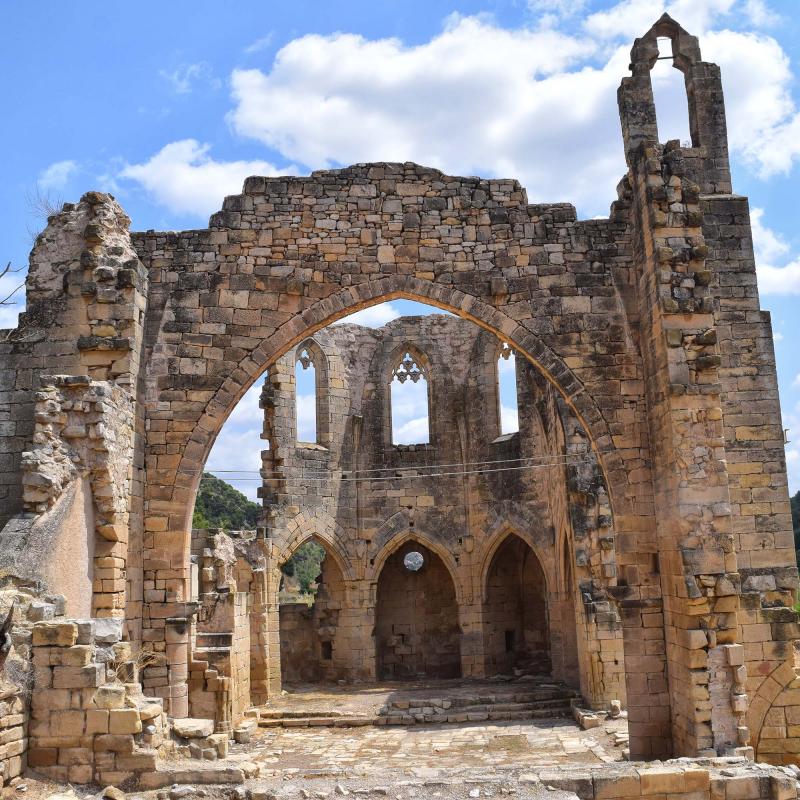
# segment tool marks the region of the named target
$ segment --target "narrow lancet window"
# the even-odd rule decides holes
[[[515,354],[513,350],[507,343],[503,343],[498,359],[497,366],[499,413],[501,435],[517,433],[519,429],[518,414],[518,398]]]
[[[682,71],[674,67],[671,39],[658,37],[659,56],[651,71],[651,81],[656,114],[659,142],[664,143],[671,140],[679,140],[683,146],[692,146],[690,128],[688,101],[684,75]]]
[[[405,350],[393,370],[390,384],[391,394],[392,443],[396,445],[411,444],[426,444],[430,442],[428,396],[428,384],[424,366],[420,359]]]
[[[317,443],[317,396],[318,390],[317,373],[312,352],[307,347],[298,349],[295,368],[296,412],[296,427],[297,441],[301,443]]]

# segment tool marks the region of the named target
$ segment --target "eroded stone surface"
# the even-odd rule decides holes
[[[404,297],[426,301],[467,318],[508,344],[537,379],[537,414],[562,426],[539,437],[554,453],[586,462],[547,490],[548,514],[540,515],[562,545],[549,559],[574,601],[574,628],[591,633],[577,676],[586,699],[621,700],[622,660],[632,756],[738,754],[794,764],[800,755],[797,586],[770,319],[759,305],[747,200],[732,193],[720,69],[702,60],[698,41],[665,15],[635,43],[618,98],[628,170],[607,219],[580,221],[566,203],[531,205],[517,181],[454,177],[414,164],[362,164],[300,178],[249,178],[203,231],[129,233],[129,220],[112,196],[91,191],[53,216],[32,251],[26,311],[18,328],[0,336],[0,522],[0,552],[15,554],[0,576],[24,601],[12,632],[13,686],[4,709],[16,721],[0,734],[3,780],[22,771],[24,755],[64,781],[115,783],[134,776],[156,776],[152,746],[164,738],[137,686],[161,700],[172,717],[186,717],[197,703],[221,735],[232,731],[254,703],[274,697],[279,669],[276,564],[305,538],[314,535],[340,551],[341,581],[357,602],[328,608],[316,631],[341,626],[366,665],[403,663],[405,643],[384,631],[382,660],[370,648],[373,569],[410,541],[403,531],[436,513],[434,493],[402,490],[397,498],[374,502],[337,528],[337,514],[350,500],[339,488],[323,501],[279,486],[266,500],[266,525],[238,549],[221,540],[203,547],[202,599],[192,597],[190,520],[193,496],[211,445],[236,402],[264,371],[281,378],[282,359],[335,319],[383,300]],[[450,569],[460,628],[449,625],[445,648],[458,647],[462,674],[480,674],[488,659],[476,642],[482,625],[478,559],[493,532],[513,520],[514,497],[484,497],[477,480],[463,484],[462,514],[483,515],[478,531],[447,513],[438,527],[462,536],[426,544]],[[53,642],[36,625],[63,624],[65,597],[22,558],[28,542],[40,542],[44,559],[70,562],[53,531],[78,529],[94,547],[84,565],[93,616],[124,619],[124,642],[97,643],[85,629]],[[669,38],[690,99],[691,147],[659,142],[650,76],[660,37]],[[336,393],[348,372],[331,368],[325,449],[347,428],[353,454],[382,411],[375,402],[367,419]],[[775,773],[732,775],[731,798],[793,797]],[[288,452],[264,457],[273,471],[300,461],[354,469],[358,463],[326,464],[320,450],[290,453],[276,426],[287,415],[277,406],[264,431]],[[631,794],[691,794],[691,778],[669,771],[631,777]],[[107,683],[124,686],[124,707],[96,706]],[[470,427],[451,413],[452,439],[469,457]],[[266,402],[288,399],[281,386],[270,385]],[[204,629],[194,627],[195,615],[215,607]],[[551,646],[568,624],[547,630]]]

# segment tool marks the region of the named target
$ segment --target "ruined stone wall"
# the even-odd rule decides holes
[[[122,629],[120,624],[110,640],[107,628],[97,633],[93,622],[56,621],[36,623],[32,631],[33,685],[29,731],[28,765],[44,775],[63,782],[119,784],[156,769],[156,749],[161,746],[167,722],[160,701],[145,697],[135,683],[137,677],[128,644],[118,642]]]
[[[748,690],[763,683],[748,676],[773,671],[782,677],[765,693],[772,698],[792,691],[793,657],[777,642],[797,635],[795,611],[796,568],[790,556],[783,476],[785,472],[768,315],[759,310],[746,201],[731,196],[724,108],[719,68],[702,62],[698,41],[665,16],[633,46],[631,77],[623,80],[619,96],[626,151],[631,172],[621,194],[631,193],[638,220],[636,250],[642,268],[638,289],[644,314],[643,361],[647,385],[657,506],[671,511],[659,515],[659,554],[672,702],[673,742],[677,752],[717,752],[757,743],[768,701],[749,698]],[[675,67],[685,73],[693,147],[682,149],[677,142],[658,144],[650,71],[658,52],[657,36],[671,38]],[[769,750],[790,752],[794,744]],[[752,572],[751,561],[764,564]]]
[[[52,218],[31,253],[26,314],[0,345],[0,519],[15,519],[1,536],[14,535],[23,503],[22,452],[32,452],[40,376],[84,377],[129,396],[133,414],[132,452],[115,451],[130,466],[126,541],[111,539],[96,594],[98,612],[120,613],[120,579],[125,581],[126,632],[154,658],[143,679],[177,717],[187,714],[191,624],[189,540],[193,497],[210,447],[233,406],[258,377],[331,321],[375,303],[400,297],[427,301],[474,321],[513,345],[526,369],[539,372],[569,410],[564,447],[568,454],[591,453],[594,465],[567,475],[566,501],[552,482],[545,493],[559,575],[578,584],[573,597],[563,592],[560,620],[572,599],[577,633],[573,650],[599,697],[607,697],[619,675],[622,645],[633,756],[757,750],[773,760],[797,760],[795,645],[800,638],[794,606],[796,587],[769,320],[758,306],[746,203],[732,193],[719,68],[702,60],[698,41],[666,16],[633,45],[631,74],[622,81],[619,104],[628,169],[607,220],[579,221],[568,204],[530,205],[516,181],[457,178],[413,164],[363,164],[300,178],[249,178],[203,231],[128,233],[128,219],[110,196],[91,192]],[[270,542],[265,558],[278,562],[302,539],[315,534],[337,555],[353,606],[373,615],[375,571],[386,559],[377,542],[396,544],[424,519],[426,541],[438,536],[435,494],[411,479],[398,496],[340,492],[364,536],[351,542],[356,558],[349,564],[338,517],[316,513],[285,522],[292,540]],[[504,482],[486,475],[442,484],[458,500],[459,525],[484,532],[486,548],[472,534],[438,552],[450,571],[477,573],[504,532],[502,519],[475,515],[463,498],[503,492]],[[658,55],[658,36],[672,39],[674,64],[686,77],[692,147],[659,142],[649,73]],[[262,674],[251,684],[264,694],[279,678],[276,575],[267,571],[254,642],[260,642]],[[455,581],[462,626],[462,666],[469,675],[480,671],[480,590],[473,581]],[[445,453],[464,464],[477,438],[467,413],[441,428]],[[345,439],[360,458],[378,416],[354,413]],[[434,453],[430,448],[394,452],[380,468],[422,467]],[[311,468],[348,466],[310,447],[301,459]],[[348,641],[356,658],[365,658],[375,647],[353,627]],[[334,395],[347,365],[333,363],[328,375]],[[377,412],[383,402],[373,380],[367,406]],[[316,510],[326,505],[317,484],[308,496]],[[592,524],[577,536],[575,509]],[[329,395],[333,423],[344,398]],[[515,444],[497,444],[504,457],[516,456]],[[519,437],[521,457],[537,437]],[[575,537],[564,547],[567,515]],[[108,496],[92,492],[93,509]]]
[[[112,196],[89,191],[78,204],[65,204],[35,241],[26,282],[26,309],[16,330],[0,332],[0,464],[0,529],[10,519],[11,523],[0,534],[0,548],[12,573],[26,570],[20,563],[8,564],[9,552],[49,562],[70,550],[58,550],[57,530],[66,519],[76,538],[85,530],[90,539],[85,555],[92,563],[86,579],[94,584],[88,595],[93,615],[122,617],[129,601],[128,626],[138,631],[141,602],[141,470],[144,466],[142,448],[136,441],[143,431],[143,416],[135,401],[148,280],[127,232],[130,221]],[[87,519],[83,508],[67,509],[76,494],[96,518]],[[92,485],[79,492],[71,483],[88,476]],[[74,587],[75,602],[85,604],[80,588]],[[57,507],[62,494],[71,495]],[[131,560],[127,553],[133,540]]]

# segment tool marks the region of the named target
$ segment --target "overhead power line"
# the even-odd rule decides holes
[[[369,483],[400,480],[451,477],[479,474],[487,474],[541,469],[561,465],[577,465],[585,463],[595,463],[595,458],[583,456],[566,461],[555,461],[551,463],[525,464],[514,466],[431,472],[422,472],[361,477],[339,477],[339,482],[356,482]],[[304,474],[296,475],[279,473],[272,477],[248,478],[232,478],[237,482],[255,482],[260,483],[294,481],[316,481],[320,482],[333,479],[334,475],[318,476]],[[217,471],[208,470],[213,474]],[[224,471],[229,473],[234,471]],[[249,473],[254,471],[245,471]]]
[[[527,464],[531,462],[546,465],[557,464],[573,458],[580,458],[581,454],[556,454],[548,456],[535,456],[511,459],[505,459],[410,466],[403,466],[353,470],[343,470],[337,467],[336,471],[353,475],[362,475],[386,472],[397,472],[403,470],[410,470],[439,469],[455,467],[473,468],[503,464],[522,463]],[[208,468],[208,472],[223,474],[257,474],[261,475],[266,471],[259,469],[218,469]],[[333,469],[301,467],[305,474],[321,473],[327,475],[331,473]],[[272,470],[273,473],[284,474],[278,470]],[[594,457],[593,454],[586,454],[586,457]]]

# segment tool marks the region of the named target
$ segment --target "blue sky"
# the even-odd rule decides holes
[[[245,175],[294,173],[370,160],[414,160],[453,173],[520,178],[532,201],[573,201],[582,217],[605,215],[624,169],[614,91],[627,70],[629,46],[665,9],[700,39],[705,59],[721,64],[727,104],[735,190],[751,198],[763,307],[772,310],[785,424],[793,441],[787,449],[792,491],[800,488],[800,350],[793,345],[800,332],[800,231],[796,193],[800,171],[800,33],[795,0],[561,0],[384,0],[380,2],[239,2],[229,8],[203,0],[135,3],[13,3],[0,1],[0,74],[5,110],[0,140],[4,155],[0,193],[0,259],[24,268],[34,234],[44,225],[35,199],[75,200],[88,188],[112,191],[132,217],[134,229],[179,229],[204,226],[224,195],[237,192]],[[661,138],[686,138],[684,101],[676,74],[662,61],[655,75]],[[243,402],[230,423],[230,448],[251,440],[253,407]],[[395,304],[371,314],[373,324],[400,312]],[[14,325],[16,309],[0,309],[0,328]],[[22,274],[0,281],[2,296]],[[256,460],[261,444],[256,435],[252,447]]]

